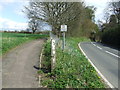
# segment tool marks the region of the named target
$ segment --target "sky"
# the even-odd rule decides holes
[[[26,16],[22,11],[24,8],[24,6],[28,5],[28,1],[8,0],[0,0],[0,29],[16,29],[18,30],[27,28],[27,22],[28,20]],[[86,5],[92,6],[92,5],[97,8],[95,14],[95,21],[96,21],[103,18],[104,14],[103,15],[104,10],[106,7],[108,0],[85,0]]]
[[[110,3],[110,0],[84,0],[86,4],[86,5],[93,6],[96,8],[95,15],[95,21],[97,22],[99,20],[104,21],[104,12],[108,4],[109,1]]]
[[[26,16],[22,11],[24,9],[24,5],[25,7],[28,3],[29,2],[25,2],[21,1],[21,3],[19,0],[19,2],[16,0],[0,0],[0,30],[1,28],[4,29],[25,29],[27,26],[27,22],[28,20]]]

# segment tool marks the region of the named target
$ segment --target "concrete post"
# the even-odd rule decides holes
[[[53,70],[55,66],[56,59],[55,56],[56,58],[55,46],[55,40],[53,38],[51,41],[51,54],[52,58],[51,63],[51,69]]]

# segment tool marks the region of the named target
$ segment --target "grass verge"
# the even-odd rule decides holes
[[[80,42],[85,41],[89,41],[89,39],[82,37],[80,38],[67,38],[66,41],[66,47],[64,52],[59,48],[56,49],[57,53],[55,69],[48,73],[44,74],[44,79],[42,81],[42,85],[49,88],[104,88],[106,87],[104,83],[100,78],[95,70],[88,61],[85,57],[81,52],[79,49],[78,44]]]
[[[41,66],[44,72],[46,72],[46,73],[51,71],[51,44],[49,40],[47,40],[47,41],[44,45],[43,58],[42,62],[41,63],[42,66]]]

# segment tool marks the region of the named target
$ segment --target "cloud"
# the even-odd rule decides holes
[[[20,30],[28,28],[27,27],[27,23],[16,22],[9,19],[1,18],[0,19],[0,28],[9,29]]]
[[[8,18],[3,16],[1,16],[4,10],[5,13],[4,9],[7,8],[9,8],[8,6],[12,5],[10,6],[13,6],[11,7],[10,8],[12,8],[14,6],[17,8],[14,8],[13,10],[13,14],[19,17],[22,17],[20,16],[25,17],[26,17],[24,13],[22,12],[23,6],[28,4],[29,3],[25,1],[25,2],[22,0],[23,1],[13,0],[0,0],[0,30],[1,28],[4,29],[13,29],[17,30],[24,29],[27,27],[27,23],[16,21],[12,20],[12,18]],[[17,7],[16,6],[17,4]]]
[[[86,4],[86,5],[91,6],[93,6],[97,8],[95,12],[95,21],[97,22],[99,20],[103,19],[104,15],[104,10],[107,6],[108,2],[112,1],[110,0],[84,0]]]

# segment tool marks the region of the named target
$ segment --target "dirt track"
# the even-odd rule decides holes
[[[2,88],[36,88],[38,87],[37,74],[37,70],[32,66],[36,65],[36,66],[38,65],[40,52],[42,48],[43,42],[45,41],[38,39],[40,40],[35,40],[31,42],[25,44],[16,48],[17,49],[12,50],[8,53],[2,58]]]

